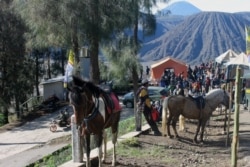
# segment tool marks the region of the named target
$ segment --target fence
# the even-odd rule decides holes
[[[26,114],[24,113],[28,113],[34,110],[40,105],[43,100],[43,96],[34,96],[30,98],[26,101],[20,105],[21,115]]]

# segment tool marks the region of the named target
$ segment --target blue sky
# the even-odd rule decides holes
[[[172,1],[168,4],[164,3],[158,3],[158,9],[162,9],[166,7],[172,3],[179,1],[186,1],[192,4],[198,8],[203,11],[215,11],[228,12],[230,13],[247,11],[250,12],[250,0],[170,0]],[[153,11],[157,11],[155,8]]]

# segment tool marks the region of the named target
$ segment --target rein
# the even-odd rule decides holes
[[[90,130],[88,125],[90,121],[91,121],[96,117],[99,112],[99,99],[95,97],[95,102],[97,103],[93,103],[98,105],[95,105],[92,111],[91,115],[90,115],[87,117],[83,119],[83,123],[81,124],[85,123],[87,131],[90,133],[92,131]],[[112,113],[111,115],[107,121],[105,123],[103,127],[103,131],[105,129],[108,124],[112,119]]]
[[[214,110],[212,106],[206,101],[206,103],[213,113]]]
[[[212,111],[213,112],[214,111],[216,107],[214,109],[207,101],[206,99],[206,102],[208,106]],[[224,102],[225,100],[225,95],[223,98]],[[225,93],[225,92],[224,91],[224,93]]]
[[[88,125],[89,121],[93,120],[97,115],[99,111],[98,109],[99,107],[99,100],[97,100],[96,99],[95,97],[95,102],[96,100],[97,102],[97,105],[94,105],[93,112],[91,112],[91,114],[87,117],[83,119],[83,123],[81,124],[85,123],[86,127],[86,128],[90,133],[89,126]]]

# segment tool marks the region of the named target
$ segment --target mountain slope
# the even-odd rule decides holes
[[[168,13],[169,10],[172,13],[169,15],[177,15],[186,16],[196,14],[201,12],[201,10],[196,7],[190,3],[189,3],[185,1],[178,1],[180,2],[176,2],[165,8],[161,10],[161,14],[163,14],[163,15],[167,13]]]
[[[246,14],[238,13],[232,14],[228,13],[216,12],[203,12],[188,17],[182,22],[178,24],[170,30],[163,34],[159,37],[150,41],[144,43],[143,47],[141,50],[141,59],[145,61],[150,60],[157,60],[167,56],[171,56],[175,58],[179,59],[188,63],[193,63],[197,64],[203,61],[213,60],[213,59],[229,49],[233,50],[237,53],[243,52],[246,50],[245,45],[245,34],[244,29],[245,25],[250,25],[250,20],[247,19],[247,15],[250,16],[250,13],[244,13]]]

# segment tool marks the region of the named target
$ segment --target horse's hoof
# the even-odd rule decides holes
[[[172,138],[174,137],[171,135],[166,136],[171,139]]]
[[[205,143],[204,140],[200,140],[199,144],[202,145],[206,144]]]

